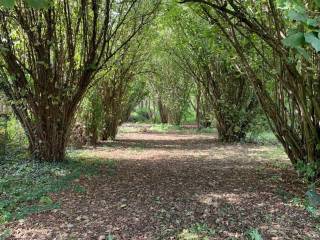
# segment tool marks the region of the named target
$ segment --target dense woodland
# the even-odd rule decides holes
[[[199,132],[204,129],[216,129],[217,140],[222,144],[250,143],[250,136],[264,132],[272,133],[284,151],[299,179],[310,185],[308,193],[316,204],[320,202],[316,189],[320,173],[320,0],[181,0],[80,0],[0,0],[0,82],[2,114],[12,129],[9,138],[11,142],[19,136],[19,145],[26,145],[29,159],[52,164],[68,161],[67,151],[90,146],[95,148],[106,142],[117,141],[119,128],[126,122],[139,122],[164,126],[194,125]]]

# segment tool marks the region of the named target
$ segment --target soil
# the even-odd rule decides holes
[[[116,162],[116,170],[111,175],[108,165],[101,167],[99,175],[89,178],[82,178],[78,181],[86,190],[85,194],[69,191],[53,195],[53,198],[61,203],[61,209],[32,215],[26,219],[11,223],[7,226],[12,229],[12,239],[105,239],[133,239],[137,240],[150,239],[183,239],[180,234],[195,226],[202,226],[203,229],[210,228],[214,233],[200,239],[247,239],[249,229],[257,229],[265,239],[320,239],[316,220],[305,210],[291,201],[293,196],[302,197],[306,189],[292,169],[275,167],[275,162],[287,165],[288,161],[283,153],[276,153],[279,146],[261,146],[253,144],[226,144],[218,142],[215,134],[204,134],[192,132],[180,132],[156,133],[144,128],[136,131],[120,132],[116,141],[105,143],[95,149],[84,150],[85,154],[105,160],[111,159]]]

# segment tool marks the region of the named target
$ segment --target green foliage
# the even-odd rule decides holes
[[[216,129],[212,128],[203,128],[201,129],[191,128],[180,126],[168,124],[152,124],[152,125],[149,130],[152,131],[162,133],[167,133],[171,132],[187,134],[201,133],[208,134],[216,133],[217,131]]]
[[[250,229],[247,233],[247,237],[248,235],[249,240],[263,240],[263,239],[260,233],[259,234],[259,230],[255,228]]]
[[[109,233],[107,237],[107,240],[115,240],[115,237],[111,234]]]
[[[49,7],[51,3],[52,0],[24,0],[27,5],[31,8],[38,9],[45,9]],[[0,6],[11,9],[12,8],[15,6],[16,0],[0,0]]]
[[[0,240],[5,240],[11,236],[11,230],[10,229],[6,229],[1,233],[0,234]]]
[[[295,167],[299,174],[300,175],[304,177],[306,181],[313,181],[317,175],[319,171],[319,163],[315,162],[307,162],[299,160],[296,164]]]
[[[182,130],[182,128],[180,126],[168,124],[153,124],[151,128],[149,129],[152,131],[165,133],[163,132],[169,132]]]
[[[77,185],[74,186],[73,190],[76,192],[81,193],[85,193],[86,191],[86,189],[82,186],[77,184]]]
[[[10,144],[21,147],[27,147],[28,143],[28,141],[24,131],[21,125],[17,119],[13,116],[11,116],[7,124],[7,132]]]
[[[40,204],[44,205],[48,205],[53,204],[53,200],[48,196],[42,196],[39,201]]]
[[[0,7],[2,4],[3,7],[8,8],[13,8],[15,4],[15,0],[0,0]]]
[[[88,176],[98,174],[98,169],[101,163],[98,161],[88,161],[84,162],[79,159],[71,159],[64,163],[58,163],[52,164],[46,163],[42,163],[35,161],[27,161],[22,158],[22,156],[12,156],[12,160],[1,163],[0,168],[1,175],[0,184],[0,224],[6,223],[6,222],[23,218],[31,214],[49,210],[59,208],[59,202],[55,202],[50,196],[50,193],[59,192],[63,190],[72,188],[74,185],[74,190],[81,193],[85,192],[85,189],[73,184],[73,181],[81,176]]]
[[[79,112],[79,118],[80,122],[84,123],[87,138],[88,138],[93,145],[95,145],[98,139],[99,132],[100,132],[102,128],[103,112],[103,106],[101,97],[96,87],[94,87],[87,93],[80,107]]]
[[[249,131],[247,135],[246,140],[247,142],[251,142],[259,144],[266,144],[279,145],[279,141],[271,130],[267,131],[255,131],[259,129],[250,129],[253,131]]]
[[[283,44],[288,47],[295,49],[307,59],[310,57],[305,50],[306,47],[312,47],[316,52],[320,52],[320,30],[319,26],[320,22],[320,18],[315,14],[316,9],[312,7],[312,4],[303,4],[302,1],[294,1],[289,4],[289,1],[282,1],[279,5],[285,12],[287,17],[292,23],[291,29],[289,30],[288,35],[283,41]],[[319,1],[314,1],[318,8]]]
[[[300,47],[304,42],[304,34],[300,32],[298,32],[293,34],[292,34],[287,37],[283,40],[283,44],[289,47],[296,48]]]
[[[180,62],[176,60],[172,49],[180,49],[181,47],[177,38],[178,36],[172,26],[176,23],[174,18],[178,14],[180,14],[180,6],[171,2],[166,2],[163,5],[163,14],[158,17],[153,25],[151,30],[155,32],[150,49],[151,55],[151,59],[148,66],[151,71],[150,76],[150,82],[148,80],[149,96],[157,106],[161,122],[164,123],[168,123],[176,125],[180,125],[187,115],[190,108],[190,103],[191,95],[195,86],[193,79],[190,76],[181,66]]]
[[[102,72],[107,72],[115,65],[112,61],[124,48],[128,48],[129,44],[153,18],[159,3],[158,0],[142,1],[120,1],[114,0],[105,2],[97,1],[64,1],[42,0],[22,0],[16,3],[8,0],[1,0],[0,72],[1,76],[0,87],[4,91],[12,106],[17,117],[25,129],[29,142],[29,148],[34,157],[46,161],[57,161],[65,158],[65,149],[74,118],[80,103],[90,87],[94,85],[97,76]],[[88,118],[89,132],[96,124],[96,117]],[[97,103],[91,107],[92,113],[87,115],[95,115]],[[94,129],[93,138],[95,143],[96,132]],[[132,73],[125,68],[123,72]],[[7,59],[10,54],[11,61]],[[90,97],[99,96],[96,94]]]
[[[318,219],[319,221],[319,216],[320,196],[316,191],[315,186],[311,184],[309,187],[309,190],[306,192],[305,197],[306,198],[294,197],[292,198],[291,203],[295,206],[299,207],[307,211],[312,217]]]
[[[188,228],[189,229],[185,229],[178,235],[178,239],[181,240],[206,240],[210,238],[208,237],[213,237],[216,233],[216,231],[208,226],[207,224],[203,223],[197,223]]]
[[[310,206],[310,208],[308,205],[308,208],[318,209],[320,205],[320,196],[317,192],[315,186],[316,185],[310,185],[308,190],[305,195],[306,195],[308,202]]]
[[[130,115],[129,119],[128,120],[129,122],[140,123],[149,122],[150,120],[149,110],[146,108],[137,107]]]

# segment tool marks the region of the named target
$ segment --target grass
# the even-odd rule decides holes
[[[250,229],[247,233],[248,239],[253,240],[263,240],[263,239],[258,230],[259,229],[254,228]]]
[[[181,131],[183,128],[180,126],[173,125],[167,124],[154,124],[150,127],[150,131],[157,132],[165,133],[170,132]]]
[[[54,202],[50,195],[54,193],[69,189],[79,193],[84,193],[86,189],[74,181],[82,176],[89,177],[98,174],[99,166],[104,163],[98,159],[86,159],[78,153],[71,155],[67,161],[60,163],[48,163],[31,160],[24,160],[28,158],[22,154],[13,153],[0,163],[0,225],[4,224],[11,221],[22,219],[31,214],[55,209],[60,207],[59,202]],[[110,165],[110,174],[114,173],[115,166],[113,160],[105,162]]]
[[[266,131],[257,133],[250,132],[248,133],[246,139],[247,142],[250,142],[260,144],[267,144],[278,145],[279,143],[278,139],[276,137],[273,133],[274,132],[269,131]]]
[[[267,151],[261,152],[263,153],[259,153],[259,157],[268,160],[267,165],[268,166],[275,169],[283,170],[287,170],[291,168],[292,168],[292,166],[289,161],[284,161],[285,158],[286,160],[286,155],[283,149],[280,145],[278,145],[276,146],[271,148]]]
[[[203,223],[197,223],[188,228],[189,229],[185,229],[178,235],[178,239],[181,240],[204,240],[208,239],[216,234],[216,231],[208,226],[207,224]]]
[[[188,128],[181,126],[174,125],[168,124],[153,124],[150,128],[149,130],[154,132],[165,133],[174,132],[187,133],[191,134],[192,133],[215,133],[216,131],[216,129],[212,128],[203,128],[199,129],[195,128]]]
[[[120,127],[119,132],[124,133],[138,132],[145,131],[149,131],[159,133],[173,133],[194,134],[198,133],[202,134],[217,134],[217,129],[212,127],[208,128],[200,128],[202,129],[184,127],[183,125],[180,126],[168,124],[157,124],[145,122],[139,123],[131,123],[128,125],[124,125]],[[280,145],[279,141],[274,134],[270,131],[266,131],[262,132],[249,132],[246,137],[245,142],[254,143],[264,145]]]

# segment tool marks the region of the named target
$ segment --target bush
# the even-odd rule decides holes
[[[15,117],[11,116],[7,124],[7,130],[8,138],[9,142],[15,145],[20,146],[27,146],[28,142],[25,132],[20,123]]]
[[[7,155],[11,153],[13,151],[21,150],[25,150],[26,149],[28,145],[28,141],[24,131],[18,120],[14,117],[10,115],[8,119],[7,119],[3,117],[0,118],[0,154],[1,160],[6,159]]]

